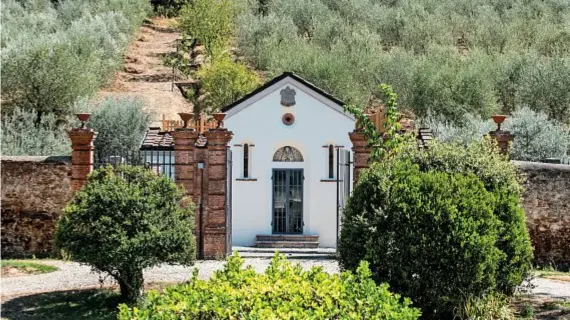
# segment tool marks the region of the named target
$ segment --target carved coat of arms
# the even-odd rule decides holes
[[[295,99],[296,92],[288,86],[286,88],[281,90],[280,92],[281,96],[281,105],[288,107],[293,106],[296,104]]]

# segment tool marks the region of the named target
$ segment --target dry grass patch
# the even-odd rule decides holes
[[[1,273],[2,277],[10,277],[27,275],[36,274],[40,274],[52,272],[58,270],[58,268],[53,266],[43,264],[34,262],[19,260],[1,260],[0,263],[1,269]]]

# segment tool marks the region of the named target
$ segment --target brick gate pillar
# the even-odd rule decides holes
[[[348,134],[353,146],[352,149],[354,156],[353,155],[354,181],[355,186],[359,179],[360,172],[364,169],[369,168],[370,164],[371,150],[368,146],[367,138],[362,130],[358,128]]]
[[[75,128],[68,131],[69,136],[72,144],[71,188],[73,192],[80,190],[86,182],[89,174],[93,171],[94,151],[94,144],[97,134],[93,129],[85,128],[83,124],[81,128]]]
[[[232,230],[227,230],[226,212],[227,186],[228,173],[227,166],[227,153],[233,133],[222,127],[222,120],[225,115],[215,114],[214,115],[218,121],[218,128],[214,129],[210,129],[203,134],[207,140],[207,147],[205,155],[204,187],[204,213],[203,220],[204,244],[203,255],[205,259],[214,259],[225,256],[227,241],[229,241],[227,235]]]
[[[194,194],[196,190],[195,186],[196,160],[195,144],[200,134],[193,129],[187,128],[178,128],[172,132],[174,147],[175,180],[177,185],[184,187],[186,194],[193,198],[194,203],[197,203],[196,199]]]

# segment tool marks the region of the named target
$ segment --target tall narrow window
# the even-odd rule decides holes
[[[243,176],[244,178],[248,178],[249,176],[249,144],[244,144],[243,149]]]
[[[328,146],[328,177],[329,179],[333,179],[334,177],[334,148],[332,144]]]

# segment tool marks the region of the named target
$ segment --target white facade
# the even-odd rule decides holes
[[[302,235],[319,235],[319,247],[336,247],[336,155],[335,151],[334,179],[329,179],[329,144],[346,149],[352,148],[348,133],[354,129],[354,118],[343,111],[342,106],[310,86],[290,76],[287,76],[228,109],[224,126],[234,133],[231,145],[233,162],[232,169],[232,242],[234,246],[255,246],[256,235],[271,235],[273,214],[273,169],[284,168],[303,169],[304,176],[303,187],[303,224]],[[303,157],[304,162],[273,162],[275,151],[284,146],[290,146],[299,150]],[[281,104],[281,91],[288,87],[295,91],[295,105],[287,107]],[[244,144],[249,144],[249,177],[244,177]],[[282,116],[289,112],[295,116],[293,125],[283,124]]]

